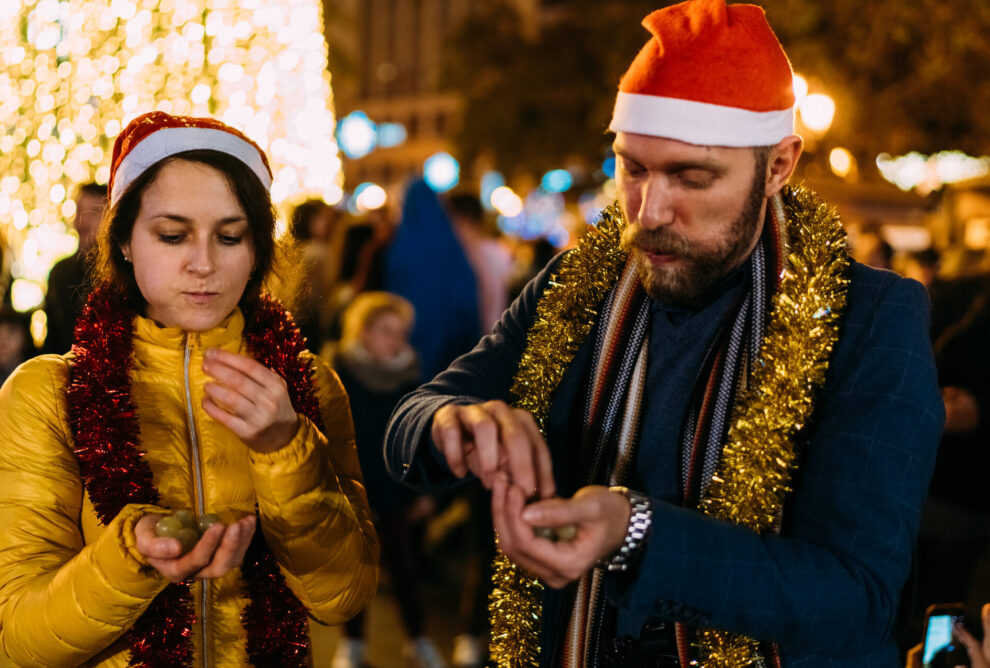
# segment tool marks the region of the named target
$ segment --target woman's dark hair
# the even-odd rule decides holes
[[[141,203],[142,195],[166,164],[180,160],[203,164],[214,168],[223,173],[247,216],[249,233],[255,254],[255,267],[239,302],[242,308],[249,308],[258,299],[263,287],[276,273],[277,256],[281,250],[275,238],[275,224],[277,213],[272,204],[268,190],[250,168],[238,159],[225,153],[203,149],[182,152],[168,157],[151,166],[131,183],[115,205],[108,208],[101,223],[92,271],[95,284],[109,283],[136,309],[143,312],[145,302],[136,282],[132,266],[124,258],[121,246],[130,240]]]
[[[322,199],[309,199],[296,206],[291,214],[290,225],[290,230],[292,234],[297,241],[309,241],[312,237],[310,226],[310,222],[313,217],[322,211],[331,207]]]

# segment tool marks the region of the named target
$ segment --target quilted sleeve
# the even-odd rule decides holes
[[[299,430],[288,445],[272,453],[251,453],[252,472],[264,534],[284,573],[289,585],[314,618],[325,624],[339,624],[359,612],[377,589],[379,548],[362,480],[347,397],[336,375],[325,362],[313,356],[314,382],[327,434],[321,433],[311,421],[301,416]]]
[[[135,548],[133,525],[152,507],[129,505],[90,544],[85,544],[80,528],[83,490],[66,419],[65,390],[68,368],[64,358],[46,355],[23,364],[0,389],[0,528],[0,652],[0,664],[5,659],[18,666],[77,666],[114,642],[140,615],[167,581],[145,563]]]

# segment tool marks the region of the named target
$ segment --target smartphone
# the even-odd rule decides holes
[[[927,610],[922,660],[922,668],[938,668],[945,666],[971,665],[964,646],[953,636],[954,625],[958,622],[963,624],[965,617],[964,605],[960,603],[931,605]]]

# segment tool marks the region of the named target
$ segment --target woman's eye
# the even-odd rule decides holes
[[[243,235],[220,235],[219,240],[224,245],[236,245],[242,242],[243,238]]]
[[[171,245],[176,245],[182,241],[183,235],[181,234],[175,234],[159,233],[158,237],[161,242]]]

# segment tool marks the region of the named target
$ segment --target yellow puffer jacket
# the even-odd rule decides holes
[[[227,523],[260,509],[260,526],[293,592],[318,622],[337,624],[359,612],[377,586],[378,546],[361,480],[347,398],[337,378],[326,364],[313,357],[314,383],[328,437],[301,415],[299,430],[287,446],[271,454],[256,454],[201,408],[204,386],[210,379],[202,370],[203,352],[211,346],[245,354],[242,314],[236,310],[220,327],[197,335],[158,326],[145,318],[136,318],[131,394],[138,408],[141,441],[164,507],[216,513]],[[101,526],[81,481],[67,417],[66,390],[71,356],[47,355],[24,363],[0,389],[0,665],[126,667],[129,647],[121,637],[168,582],[136,552],[133,526],[146,513],[163,509],[129,504],[108,526]],[[239,568],[221,578],[196,581],[192,586],[197,622],[193,632],[196,666],[248,666],[244,631],[238,618],[247,602],[242,594]]]

